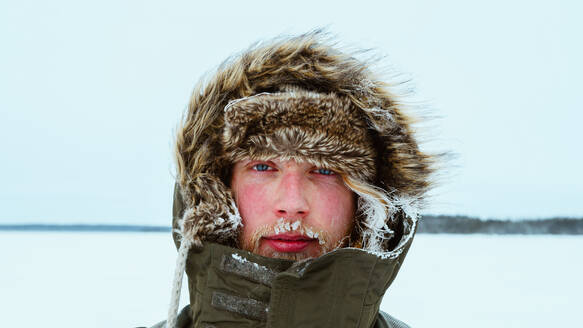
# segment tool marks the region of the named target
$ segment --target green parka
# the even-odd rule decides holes
[[[406,325],[379,310],[383,295],[397,274],[406,250],[396,259],[383,258],[359,249],[349,248],[338,249],[316,259],[298,262],[263,257],[249,252],[213,243],[206,243],[201,251],[192,250],[188,257],[186,269],[189,278],[190,304],[181,311],[178,321],[180,328],[201,327],[226,327],[270,327],[277,328],[300,327],[352,327],[357,328],[406,327]],[[152,328],[164,327],[163,321]]]

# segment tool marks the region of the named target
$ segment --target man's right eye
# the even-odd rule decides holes
[[[252,168],[257,171],[268,171],[270,168],[270,166],[266,164],[254,164]]]

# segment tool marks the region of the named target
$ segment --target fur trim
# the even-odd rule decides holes
[[[178,224],[182,233],[195,241],[214,240],[223,243],[236,244],[239,224],[237,210],[227,185],[232,163],[245,156],[261,158],[282,154],[290,158],[299,158],[340,170],[357,180],[369,182],[392,196],[385,208],[361,212],[375,215],[366,217],[359,224],[362,228],[359,238],[367,238],[372,250],[390,251],[396,247],[403,234],[403,226],[418,215],[403,207],[418,207],[430,185],[429,175],[432,171],[432,157],[421,152],[413,135],[410,118],[403,112],[398,97],[387,90],[387,84],[375,78],[367,64],[336,50],[324,41],[321,33],[316,32],[257,46],[225,62],[207,82],[199,84],[192,95],[187,113],[178,132],[176,148],[177,178],[185,206],[182,222]],[[397,240],[394,244],[377,242],[379,236],[390,235],[389,230]],[[399,198],[413,201],[401,204]],[[400,229],[389,229],[400,224]]]
[[[225,112],[225,125],[222,140],[227,161],[234,163],[245,158],[268,160],[275,158],[291,159],[309,162],[321,167],[338,170],[364,181],[371,181],[376,177],[375,160],[376,156],[371,139],[367,132],[367,123],[349,100],[332,94],[323,94],[301,91],[270,94],[263,94],[227,105]]]
[[[179,234],[180,238],[191,240],[193,245],[198,247],[202,246],[201,241],[212,241],[220,243],[233,243],[237,238],[238,229],[241,225],[241,218],[230,191],[225,187],[224,183],[215,176],[205,174],[201,174],[188,183],[188,188],[181,188],[182,195],[181,196],[185,206],[185,209],[181,219],[178,223],[178,228],[175,232]]]

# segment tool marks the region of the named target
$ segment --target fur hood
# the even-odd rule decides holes
[[[369,64],[337,50],[318,32],[286,38],[255,46],[223,63],[210,78],[200,83],[194,90],[187,111],[178,130],[176,142],[177,181],[174,204],[173,235],[179,249],[173,286],[168,325],[175,327],[183,272],[190,248],[202,248],[204,242],[212,242],[237,248],[241,219],[229,186],[232,164],[241,159],[264,160],[280,158],[302,161],[339,172],[346,183],[358,196],[358,207],[349,246],[400,263],[412,241],[421,205],[430,186],[433,158],[421,152],[413,134],[412,121],[406,114],[398,96],[390,91],[392,85],[378,79],[371,71]]]
[[[356,238],[358,247],[383,252],[391,251],[403,235],[402,225],[406,217],[416,220],[418,210],[430,185],[429,175],[432,171],[432,157],[421,152],[413,134],[412,121],[404,112],[398,96],[389,91],[391,85],[376,78],[367,64],[337,50],[327,43],[321,33],[317,32],[257,45],[223,63],[211,78],[200,83],[193,92],[186,114],[178,130],[176,144],[177,182],[184,210],[174,221],[173,226],[177,242],[187,237],[197,246],[203,241],[211,241],[237,247],[238,231],[241,221],[229,187],[231,164],[245,157],[261,160],[280,157],[302,160],[342,172],[359,181],[364,181],[386,192],[390,201],[381,219],[371,217],[372,212],[361,207],[357,224],[360,228]],[[378,231],[384,228],[391,232],[393,243],[380,243]]]

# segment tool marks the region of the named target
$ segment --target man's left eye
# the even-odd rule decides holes
[[[318,169],[315,171],[319,174],[326,175],[333,175],[334,173],[334,171],[327,169],[319,168],[321,169]]]

